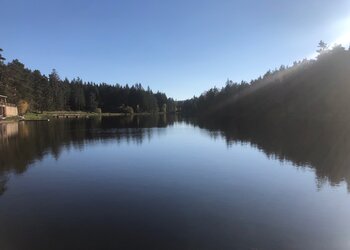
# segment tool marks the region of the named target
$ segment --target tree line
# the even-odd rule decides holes
[[[29,103],[29,109],[33,111],[66,111],[119,112],[131,113],[148,112],[176,112],[176,103],[172,98],[168,98],[164,93],[158,92],[154,93],[150,88],[144,89],[141,84],[127,85],[123,86],[118,84],[114,85],[103,83],[84,82],[81,78],[76,78],[70,81],[66,78],[62,80],[55,69],[47,76],[43,74],[38,70],[31,70],[18,60],[5,63],[5,59],[1,54],[2,50],[0,50],[0,95],[4,95],[8,96],[8,102],[17,104],[23,102]]]
[[[28,101],[31,110],[76,110],[95,111],[100,109],[104,112],[174,112],[180,110],[183,114],[211,117],[218,119],[254,119],[273,120],[290,118],[307,119],[319,119],[326,120],[347,118],[350,113],[350,50],[339,45],[329,48],[322,40],[317,48],[317,58],[295,62],[290,66],[281,66],[277,69],[268,71],[262,76],[249,82],[243,81],[239,83],[227,80],[226,85],[220,89],[215,87],[207,91],[198,97],[179,102],[167,97],[164,93],[155,93],[148,88],[144,89],[140,83],[130,86],[113,85],[102,83],[83,82],[80,78],[70,80],[66,79],[62,80],[54,69],[48,76],[43,75],[40,71],[27,69],[22,63],[17,60],[5,64],[0,50],[0,93],[8,96],[9,102],[18,103],[22,100]]]
[[[327,120],[348,118],[350,114],[350,49],[346,49],[340,45],[335,46],[330,49],[322,40],[317,49],[318,54],[316,58],[309,60],[305,59],[301,61],[295,62],[290,66],[282,66],[278,69],[270,70],[260,77],[250,82],[243,82],[238,83],[228,80],[223,88],[219,89],[215,87],[207,91],[201,95],[185,101],[181,103],[181,109],[183,113],[226,120],[231,118],[238,119],[273,120],[290,118]]]

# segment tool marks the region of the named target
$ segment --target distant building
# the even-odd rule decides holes
[[[8,117],[17,116],[18,114],[18,110],[16,105],[7,102],[7,96],[0,95],[0,117]]]

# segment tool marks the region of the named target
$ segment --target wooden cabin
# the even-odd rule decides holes
[[[18,116],[18,110],[16,105],[7,102],[7,96],[1,95],[0,96],[0,118],[7,117]]]

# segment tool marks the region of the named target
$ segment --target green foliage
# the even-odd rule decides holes
[[[98,107],[104,112],[117,112],[121,106],[127,107],[127,113],[140,112],[148,112],[153,113],[164,109],[164,105],[168,102],[176,103],[166,97],[164,93],[157,92],[155,95],[148,87],[146,91],[140,83],[132,86],[110,85],[104,83],[98,84],[90,82],[84,82],[79,78],[71,80],[66,79],[62,80],[55,69],[47,76],[41,74],[39,70],[33,70],[27,69],[19,60],[14,60],[6,64],[2,62],[3,59],[0,52],[0,94],[8,96],[8,101],[12,103],[17,103],[21,100],[27,100],[32,111],[87,111],[94,112]]]
[[[125,113],[132,114],[134,113],[134,111],[132,107],[128,106],[126,106],[125,111]]]
[[[3,52],[3,50],[4,49],[0,48],[0,62],[6,59],[2,56],[1,52]]]
[[[134,113],[134,109],[132,107],[123,105],[119,107],[118,110],[119,113],[132,114]]]
[[[165,102],[161,107],[160,112],[166,113],[167,111],[167,106]]]
[[[318,45],[318,49],[317,52],[320,53],[321,53],[327,50],[328,47],[326,43],[322,40],[321,40]]]
[[[23,115],[26,114],[29,108],[29,106],[28,102],[24,100],[20,100],[17,105],[18,109],[18,111],[19,115]]]
[[[93,112],[100,114],[102,113],[102,112],[101,108],[95,108],[95,110]]]
[[[275,120],[288,118],[334,120],[347,119],[350,113],[350,51],[340,46],[336,46],[332,49],[327,49],[326,44],[322,42],[319,46],[321,52],[316,60],[305,60],[293,64],[293,66],[283,66],[276,70],[267,72],[264,76],[250,82],[235,83],[228,80],[225,87],[219,90],[214,87],[201,95],[181,103],[181,108],[183,113],[226,119],[230,118],[256,120]]]

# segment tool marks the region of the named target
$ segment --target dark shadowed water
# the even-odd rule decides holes
[[[0,250],[45,249],[258,249],[272,250],[276,249],[343,250],[350,249],[350,199],[348,185],[350,178],[350,126],[343,124],[325,124],[291,123],[270,125],[256,124],[217,124],[207,121],[181,120],[173,116],[159,116],[153,117],[99,118],[76,120],[53,120],[49,122],[31,122],[0,125]]]

